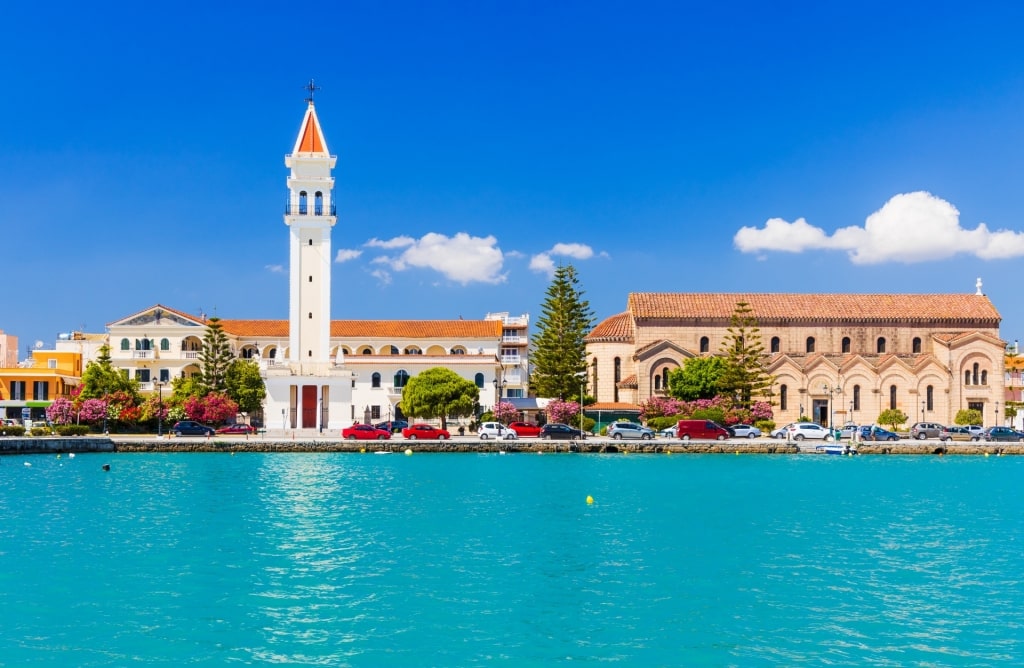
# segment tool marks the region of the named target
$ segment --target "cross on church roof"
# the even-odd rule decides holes
[[[315,85],[313,79],[310,80],[303,88],[309,91],[309,96],[304,100],[311,104],[315,101],[313,100],[315,91],[322,89]]]

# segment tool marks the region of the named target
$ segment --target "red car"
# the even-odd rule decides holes
[[[351,440],[390,440],[390,432],[367,424],[355,424],[342,430],[341,434],[344,439]]]
[[[512,422],[507,426],[520,437],[535,437],[539,436],[541,430],[541,426],[524,422]]]
[[[450,433],[446,430],[440,429],[428,424],[414,424],[401,430],[404,438],[411,440],[422,439],[429,439],[444,440],[450,438]]]
[[[240,424],[235,424],[229,425],[216,429],[216,434],[252,434],[257,432],[256,428],[250,425],[238,423]]]

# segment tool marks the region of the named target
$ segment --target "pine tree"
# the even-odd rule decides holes
[[[578,278],[573,265],[559,266],[546,293],[547,297],[541,307],[542,314],[537,323],[537,329],[532,339],[531,364],[533,368],[530,380],[531,390],[538,396],[565,399],[578,396],[585,388],[586,363],[584,338],[593,326],[594,317],[588,301],[583,299],[583,291],[578,289]],[[584,379],[582,386],[580,373]]]
[[[757,321],[748,303],[739,301],[732,315],[728,332],[722,343],[720,354],[725,357],[726,367],[719,380],[719,385],[723,392],[732,395],[739,406],[749,409],[754,399],[766,396],[775,380],[766,372],[766,358]]]
[[[203,337],[202,346],[199,357],[200,363],[202,383],[208,392],[225,392],[227,371],[234,357],[229,345],[227,337],[224,333],[218,317],[211,317],[208,321],[207,330]]]

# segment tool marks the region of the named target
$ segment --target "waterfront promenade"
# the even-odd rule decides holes
[[[270,430],[251,436],[184,437],[145,435],[120,435],[80,437],[62,437],[0,438],[0,454],[45,454],[79,452],[279,452],[420,453],[534,453],[733,454],[815,454],[815,442],[805,442],[801,445],[783,440],[766,438],[717,441],[683,441],[675,439],[656,439],[649,441],[618,441],[605,437],[595,437],[577,441],[552,441],[527,438],[509,441],[481,440],[474,436],[455,437],[444,441],[407,440],[400,437],[387,441],[348,441],[337,435],[308,430]],[[945,444],[936,440],[900,440],[902,441],[858,444],[858,453],[864,455],[1024,455],[1024,444],[976,442]]]

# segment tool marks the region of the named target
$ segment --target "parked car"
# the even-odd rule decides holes
[[[342,437],[347,440],[389,440],[392,434],[385,429],[381,429],[371,425],[365,424],[354,424],[349,427],[343,428],[341,432]]]
[[[806,440],[816,439],[829,441],[833,440],[833,432],[827,428],[812,422],[799,422],[788,427],[788,438],[795,440]]]
[[[985,441],[994,442],[1004,441],[1013,442],[1024,442],[1024,432],[1019,431],[1009,427],[1001,426],[994,426],[987,429],[982,433],[980,438]]]
[[[763,434],[760,429],[751,425],[743,424],[738,424],[727,427],[732,433],[733,437],[744,438],[755,438],[759,437]]]
[[[257,429],[249,424],[236,423],[236,424],[229,425],[216,429],[216,433],[221,435],[226,434],[251,434],[256,433]]]
[[[617,440],[628,439],[650,440],[654,438],[654,430],[632,422],[617,422],[608,426],[607,435],[612,438]]]
[[[680,420],[677,424],[677,435],[681,440],[697,439],[724,440],[730,437],[730,433],[725,428],[711,420],[690,419],[685,420]]]
[[[518,437],[535,437],[539,436],[541,429],[540,425],[523,422],[512,422],[507,426],[516,433]]]
[[[677,426],[671,426],[657,432],[659,436],[671,438],[677,438]]]
[[[577,439],[583,437],[580,430],[561,423],[548,423],[542,427],[539,434],[539,438],[544,439]]]
[[[910,432],[911,438],[915,438],[921,440],[928,438],[939,438],[945,426],[937,423],[919,422],[912,425]]]
[[[975,441],[979,439],[965,427],[961,426],[949,426],[944,428],[939,437],[941,441],[945,442],[954,441]]]
[[[450,433],[446,430],[438,428],[428,424],[412,424],[401,431],[404,438],[411,440],[424,439],[443,440],[450,439]]]
[[[860,428],[856,424],[852,423],[846,423],[839,431],[839,438],[844,440],[848,440],[853,439],[855,434],[857,433]]]
[[[498,422],[484,422],[479,425],[478,433],[481,440],[493,439],[514,440],[518,438],[517,433],[508,427]]]
[[[974,436],[980,436],[985,430],[985,428],[979,425],[968,425],[964,427]]]
[[[860,439],[865,442],[872,441],[895,441],[900,440],[899,435],[893,432],[877,426],[870,425],[860,426]]]
[[[214,428],[191,420],[183,420],[175,423],[170,431],[176,436],[190,435],[211,436],[215,433]]]
[[[377,423],[373,425],[376,428],[385,430],[392,434],[396,433],[409,426],[407,421],[403,420],[397,420],[395,421],[388,421]]]
[[[788,424],[781,426],[770,432],[770,438],[782,439],[786,438],[786,434],[790,426],[798,423],[788,423]]]

